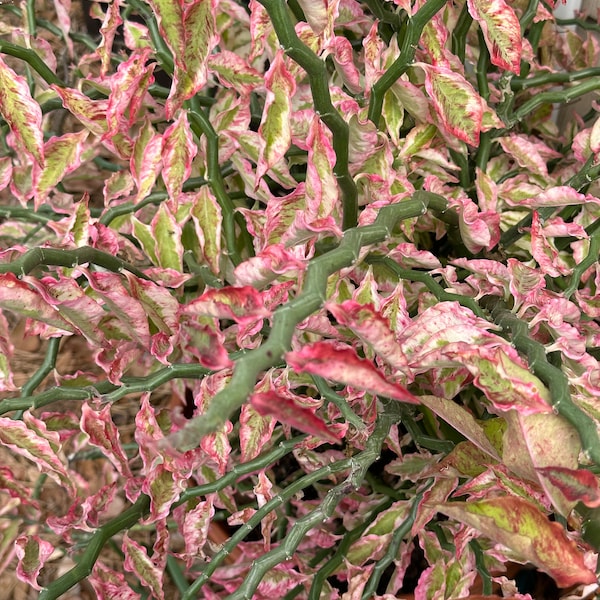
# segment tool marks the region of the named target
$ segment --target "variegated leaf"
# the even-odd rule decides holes
[[[0,56],[0,112],[22,146],[35,160],[39,168],[44,168],[45,164],[43,132],[42,123],[42,114],[40,106],[35,102],[31,95],[28,84],[25,78],[15,73]]]
[[[496,543],[500,543],[517,553],[521,559],[533,563],[540,570],[551,576],[559,587],[568,587],[572,585],[596,583],[596,574],[585,565],[582,553],[572,539],[568,537],[562,525],[556,522],[552,522],[532,503],[516,496],[506,496],[466,502],[453,502],[436,505],[439,511],[478,530]]]
[[[414,63],[425,71],[425,87],[433,103],[435,109],[445,129],[459,139],[473,146],[478,146],[483,117],[483,111],[482,100],[470,83],[461,75],[442,65],[435,66],[422,63]]]
[[[522,48],[522,35],[519,20],[513,8],[504,0],[467,0],[468,10],[472,17],[479,23],[490,54],[490,59],[493,64],[503,69],[509,70],[519,76]]]
[[[419,399],[399,384],[389,382],[385,377],[370,361],[360,358],[350,347],[338,347],[326,342],[316,342],[297,351],[287,352],[286,361],[295,371],[316,374],[331,380],[404,402],[419,404]]]

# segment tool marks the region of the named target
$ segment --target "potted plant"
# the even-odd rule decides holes
[[[496,0],[354,1],[117,0],[85,6],[99,23],[99,39],[81,30],[67,0],[55,0],[56,16],[41,14],[34,2],[0,6],[6,16],[0,43],[0,112],[2,120],[0,235],[0,445],[6,465],[0,469],[0,565],[45,600],[74,592],[96,598],[369,598],[590,597],[597,587],[599,475],[598,290],[600,134],[594,93],[599,87],[597,23],[582,16],[559,33],[550,3]],[[21,381],[17,364],[22,335],[41,340],[37,367]],[[590,108],[578,112],[577,100],[591,96]]]

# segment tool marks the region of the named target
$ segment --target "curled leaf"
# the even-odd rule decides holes
[[[280,395],[272,391],[267,391],[253,394],[250,399],[252,407],[262,416],[273,416],[282,423],[309,434],[326,440],[332,443],[338,443],[339,439],[337,435],[330,430],[322,419],[309,409],[301,406],[289,398]]]
[[[554,486],[560,490],[567,500],[574,502],[581,502],[591,508],[600,507],[600,482],[597,476],[590,471],[582,469],[572,469],[556,466],[550,466],[548,467],[538,468],[537,472]]]
[[[559,587],[567,587],[578,584],[587,584],[596,583],[596,574],[585,565],[583,554],[572,539],[568,537],[563,527],[558,522],[552,522],[531,502],[516,496],[506,496],[479,500],[472,502],[453,502],[436,505],[438,510],[449,517],[454,518],[476,529],[495,542],[507,547],[517,553],[522,559],[530,562],[553,578]]]
[[[317,342],[298,351],[288,352],[286,356],[287,363],[297,372],[305,372],[319,375],[331,380],[404,402],[419,404],[419,399],[399,384],[389,382],[372,363],[365,359],[359,358],[352,348],[337,347],[325,342]]]

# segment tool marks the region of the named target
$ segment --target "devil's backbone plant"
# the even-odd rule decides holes
[[[0,6],[0,156],[0,389],[0,570],[15,574],[44,600],[58,598],[73,588],[99,598],[289,598],[326,599],[459,598],[477,594],[532,598],[506,567],[518,563],[545,574],[557,597],[588,598],[597,587],[597,552],[600,547],[600,325],[600,127],[594,93],[600,88],[598,25],[591,19],[556,24],[551,2],[512,0],[289,0],[129,0],[86,6],[101,28],[97,39],[73,28],[67,0],[55,0],[56,19],[42,18],[32,1]],[[46,353],[23,385],[18,378],[15,328],[24,324],[26,335],[41,338]],[[75,337],[85,349],[74,369],[56,368],[62,352]]]

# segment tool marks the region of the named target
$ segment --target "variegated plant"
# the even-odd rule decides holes
[[[496,592],[530,599],[505,569],[509,562],[527,564],[548,575],[568,598],[586,598],[597,589],[600,507],[600,325],[600,127],[594,93],[600,88],[598,24],[589,18],[557,24],[550,3],[537,0],[288,0],[134,0],[92,4],[91,15],[102,20],[99,41],[73,26],[70,0],[54,0],[55,20],[42,19],[33,1],[1,5],[0,48],[0,389],[0,451],[12,460],[0,468],[0,573],[14,573],[44,600],[58,598],[86,579],[98,598],[345,598],[460,598]],[[15,322],[24,318],[26,333],[44,340],[46,355],[24,384],[17,380]],[[56,368],[66,338],[83,340],[87,354],[73,370]],[[32,463],[40,477],[24,477],[18,466]],[[91,461],[98,478],[85,477],[82,460]]]

